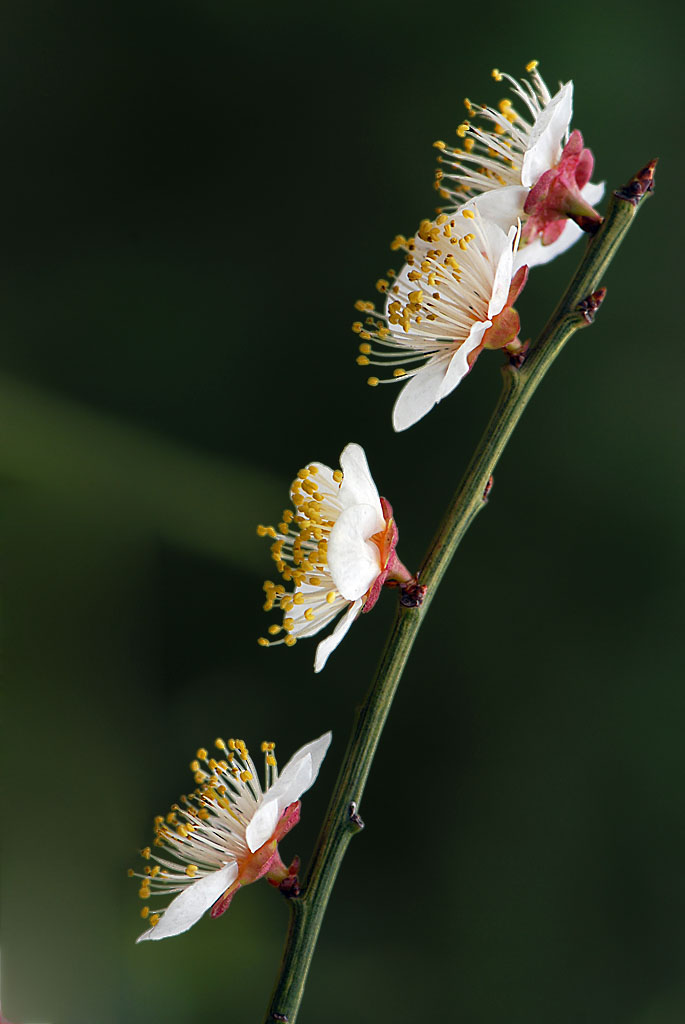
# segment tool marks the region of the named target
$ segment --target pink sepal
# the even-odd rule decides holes
[[[563,151],[558,165],[545,172],[531,189],[524,205],[524,211],[528,216],[523,231],[523,241],[528,243],[540,236],[543,245],[549,245],[558,239],[564,229],[566,219],[581,220],[583,225],[599,223],[602,218],[581,195],[581,190],[588,182],[594,166],[593,152],[584,147],[581,131],[574,130]]]

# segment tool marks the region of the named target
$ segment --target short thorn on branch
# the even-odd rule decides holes
[[[635,207],[648,194],[654,190],[654,178],[657,158],[652,160],[643,168],[621,188],[615,190],[615,196],[620,199],[631,202]]]
[[[351,801],[348,808],[348,814],[349,820],[355,828],[356,830],[361,831],[365,826],[364,822],[358,812],[357,808],[357,804],[355,801]]]
[[[427,586],[419,583],[419,573],[408,582],[400,584],[400,603],[403,607],[410,608],[415,608],[420,606],[424,601],[427,591]]]
[[[289,1024],[289,1019],[286,1015],[272,1011],[271,1018],[274,1022],[279,1022],[279,1024]]]
[[[482,499],[484,504],[486,503],[492,490],[494,483],[494,477],[492,474],[489,478],[484,490]]]
[[[585,321],[588,325],[593,323],[596,315],[607,293],[607,289],[602,287],[581,301],[578,305],[578,309]]]

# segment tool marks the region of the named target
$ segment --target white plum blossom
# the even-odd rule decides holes
[[[272,742],[262,744],[266,765],[265,790],[261,788],[255,767],[243,741],[216,739],[217,758],[211,757],[206,749],[201,748],[191,766],[197,788],[174,805],[168,815],[156,817],[154,843],[140,852],[146,863],[143,872],[128,871],[130,876],[141,878],[139,896],[146,902],[140,914],[151,925],[136,941],[158,940],[185,932],[209,910],[214,918],[226,911],[237,889],[262,877],[287,892],[295,891],[297,862],[287,868],[279,857],[278,842],[299,821],[300,796],[313,785],[331,740],[330,731],[296,752],[279,775]],[[165,908],[152,909],[147,901],[174,896]]]
[[[397,277],[379,281],[376,287],[387,294],[384,312],[380,317],[371,302],[358,302],[355,308],[368,314],[364,322],[359,321],[352,325],[361,340],[357,363],[392,371],[384,380],[377,376],[367,378],[371,387],[383,383],[404,384],[393,408],[393,426],[398,432],[416,423],[459,384],[484,348],[505,348],[513,354],[521,349],[518,314],[512,307],[526,280],[527,270],[523,267],[515,272],[515,259],[521,230],[517,224],[506,231],[481,215],[479,207],[472,201],[452,215],[442,214],[433,221],[423,221],[417,234],[410,240],[398,235],[392,247],[406,251],[406,263]]]
[[[284,581],[281,585],[268,580],[264,585],[267,612],[278,606],[284,614],[282,625],[274,624],[268,630],[271,638],[286,633],[279,639],[259,638],[260,646],[283,643],[290,647],[299,639],[315,635],[344,612],[331,634],[318,644],[315,659],[315,671],[319,672],[360,613],[373,607],[384,583],[409,581],[413,579],[394,553],[398,536],[391,506],[379,494],[370,472],[364,451],[359,445],[351,443],[342,452],[338,471],[316,461],[300,470],[291,487],[291,499],[294,509],[285,509],[279,528],[258,526],[258,534],[272,538],[271,554]],[[290,591],[284,584],[294,584]]]
[[[453,148],[440,141],[434,143],[441,152],[435,186],[443,198],[451,200],[457,208],[468,199],[475,199],[483,216],[493,220],[506,231],[520,219],[522,226],[522,239],[515,266],[543,264],[568,248],[583,232],[571,218],[591,229],[602,220],[593,207],[602,197],[605,185],[589,183],[594,161],[591,151],[584,147],[581,133],[576,130],[569,136],[573,105],[573,82],[563,83],[553,97],[537,69],[537,61],[532,61],[525,67],[531,78],[519,81],[495,68],[492,75],[498,83],[505,80],[510,84],[518,110],[509,98],[501,100],[497,109],[465,101],[468,117],[456,130],[463,145]],[[482,123],[474,124],[470,118],[477,118]]]

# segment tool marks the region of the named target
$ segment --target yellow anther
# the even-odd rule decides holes
[[[500,100],[498,104],[498,108],[501,113],[505,114],[511,109],[512,105],[511,100],[505,98]]]
[[[302,593],[297,593],[293,598],[293,603],[296,605],[301,605],[304,601],[304,597]]]
[[[465,121],[460,124],[456,130],[458,137],[462,139],[465,138],[470,128],[470,125],[468,121]]]
[[[312,622],[315,618],[315,612],[310,608],[304,612],[304,618],[308,621]]]
[[[217,738],[214,742],[215,748],[222,750],[226,750],[226,746],[225,741],[221,738]]]
[[[471,219],[475,219],[475,215],[473,211],[469,209],[465,209],[461,211],[464,218]]]
[[[275,767],[277,763],[274,754],[268,754],[266,758],[266,764],[271,767]]]
[[[442,214],[436,218],[436,224],[441,226],[446,223],[449,219],[447,215],[446,214]]]
[[[185,869],[185,874],[189,877],[193,878],[197,874],[198,866],[194,864],[188,864]]]
[[[268,630],[269,634],[273,636],[281,632],[282,627],[278,624],[274,624],[270,626],[269,625]]]
[[[403,235],[399,234],[398,233],[390,244],[391,251],[396,251],[401,248],[407,246],[407,238]]]
[[[405,375],[406,375],[406,370],[402,368],[398,368],[393,371],[393,377],[401,377]]]
[[[466,138],[464,141],[464,148],[467,152],[471,152],[475,145],[475,140],[472,138]],[[449,194],[445,193],[443,198],[447,198]]]
[[[236,748],[236,741],[233,739],[229,739],[228,744],[228,746],[229,750],[234,751]]]
[[[145,919],[149,916],[150,910],[149,906],[145,905],[147,906],[142,907],[140,913],[141,918]]]
[[[378,291],[382,293],[386,293],[389,286],[389,282],[385,279],[382,278],[377,281],[375,286]]]
[[[147,899],[150,895],[150,889],[149,884],[144,883],[141,886],[138,893],[139,897],[143,899]]]
[[[335,602],[336,596],[336,591],[332,590],[327,593],[326,598],[326,603],[331,604]]]
[[[423,299],[423,290],[414,290],[416,291],[409,292],[408,295],[409,302],[413,304],[420,305]]]
[[[370,341],[371,339],[371,334],[367,331],[361,331],[359,337],[366,341]]]
[[[357,321],[352,324],[352,331],[357,334],[361,332],[363,328],[363,324],[361,322]]]
[[[525,67],[526,72],[531,73],[538,65],[538,60],[531,60]]]
[[[334,481],[339,484],[343,482],[343,472],[339,469],[333,472],[332,476]]]
[[[289,636],[287,637],[286,637],[284,642],[286,646],[290,647],[294,646],[296,642],[296,638],[293,636]]]
[[[491,73],[493,78],[496,82],[502,82],[503,77],[500,71],[496,68],[494,68]]]
[[[466,236],[460,239],[459,240],[459,246],[463,251],[467,249],[468,247],[468,242]]]
[[[159,865],[155,865],[150,869],[150,873],[151,877],[155,877],[159,874],[161,869],[160,869]]]
[[[436,140],[433,144],[434,147],[440,150],[444,150],[446,148],[446,144],[444,141],[440,140]]]
[[[240,773],[240,781],[245,782],[252,780],[253,776],[249,770],[245,770]]]
[[[257,641],[258,645],[262,647],[266,647],[269,646],[269,642],[267,638],[263,637],[259,637]]]
[[[196,772],[200,771],[200,765],[198,760],[195,760],[191,761],[189,766],[191,771]]]
[[[206,748],[199,748],[196,752],[196,757],[201,760],[206,760],[208,756],[208,752]]]
[[[370,354],[372,350],[370,344],[366,343],[361,343],[359,346],[359,352],[366,355]]]
[[[289,632],[294,628],[294,620],[291,618],[284,618],[283,623],[283,629]]]
[[[127,876],[129,877],[133,877],[135,874],[134,870],[132,868],[128,868],[130,869],[127,869]]]
[[[362,366],[366,366],[370,364],[369,358],[365,355],[360,355],[356,357],[356,361],[357,365]]]
[[[146,847],[140,851],[142,857],[146,859],[150,859],[151,853],[151,848],[148,846]]]
[[[465,236],[464,235],[464,240],[468,243],[472,242],[476,236],[472,233],[470,233]]]
[[[158,914],[152,914],[149,918],[149,922],[151,926],[151,927],[155,927],[159,921],[160,919],[160,915]]]
[[[379,382],[380,384],[379,378],[375,377],[372,376],[367,379],[367,385],[371,386],[372,387],[378,386]]]

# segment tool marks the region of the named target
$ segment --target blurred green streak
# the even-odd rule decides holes
[[[18,381],[7,374],[0,374],[0,402],[2,429],[0,448],[0,475],[35,485],[79,503],[88,502],[95,518],[118,522],[124,520],[174,543],[254,571],[263,561],[263,548],[257,543],[250,545],[247,540],[255,535],[256,521],[278,511],[283,489],[273,478],[247,466],[218,459],[191,450]]]

